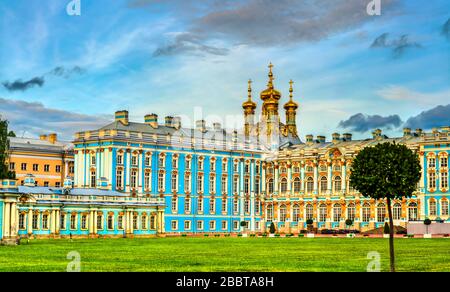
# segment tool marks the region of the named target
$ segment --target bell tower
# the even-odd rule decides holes
[[[244,110],[244,133],[246,138],[248,138],[252,129],[254,126],[254,124],[255,110],[257,106],[255,102],[252,101],[252,90],[251,85],[252,81],[250,79],[248,82],[248,100],[243,103],[242,106]]]
[[[290,98],[288,102],[284,105],[284,107],[286,114],[286,125],[288,129],[289,132],[295,136],[298,136],[297,132],[296,121],[296,112],[298,108],[298,104],[297,103],[293,101],[293,83],[294,83],[291,79],[289,83],[290,85],[289,94]]]

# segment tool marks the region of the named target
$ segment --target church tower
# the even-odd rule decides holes
[[[252,92],[251,85],[252,81],[250,79],[248,82],[248,100],[243,103],[242,106],[244,110],[244,123],[245,121],[244,128],[244,133],[246,138],[250,137],[250,133],[254,125],[255,110],[257,106],[255,102],[252,101]]]
[[[269,80],[266,89],[260,93],[260,97],[263,102],[262,109],[262,120],[265,133],[268,138],[275,135],[279,134],[280,117],[279,116],[278,109],[279,101],[281,97],[281,93],[274,88],[273,80],[274,79],[272,70],[273,66],[271,62],[268,67],[269,67],[269,75],[268,73]]]
[[[298,104],[297,103],[293,101],[293,82],[291,79],[289,83],[290,85],[289,94],[290,98],[288,102],[284,105],[284,107],[286,114],[286,125],[288,129],[289,132],[295,136],[298,136],[297,132],[296,121],[296,112],[298,108]]]

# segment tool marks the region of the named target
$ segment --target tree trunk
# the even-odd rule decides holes
[[[391,272],[395,272],[395,264],[394,245],[394,227],[392,214],[391,205],[391,199],[389,198],[387,198],[387,203],[389,219],[389,227],[390,225],[389,232],[390,236],[389,237],[390,260],[390,270]]]

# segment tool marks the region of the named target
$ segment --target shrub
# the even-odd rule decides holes
[[[431,224],[431,220],[428,218],[426,218],[423,223],[426,225],[430,225]]]
[[[311,219],[307,219],[306,222],[307,225],[312,225],[313,224],[313,220]]]
[[[242,234],[240,233],[239,232],[238,237],[242,237]]]
[[[389,234],[390,232],[389,224],[386,222],[385,221],[383,232],[385,234]]]
[[[345,224],[348,226],[352,226],[353,224],[353,220],[349,219],[346,219]]]
[[[220,237],[220,234],[214,234],[215,237]]]
[[[270,226],[269,232],[272,234],[274,234],[276,231],[275,224],[272,222]]]
[[[267,233],[263,233],[262,236],[263,237],[267,237]]]
[[[280,237],[280,234],[275,234],[275,237]]]
[[[204,237],[208,237],[210,235],[208,234],[204,234]]]
[[[300,233],[302,234],[298,234],[298,237],[304,237],[304,234]]]

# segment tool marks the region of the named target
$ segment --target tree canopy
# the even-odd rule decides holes
[[[404,145],[392,143],[382,143],[372,147],[367,147],[360,151],[353,161],[352,170],[350,177],[350,184],[363,195],[377,199],[386,198],[392,199],[406,197],[411,197],[416,188],[421,176],[421,168],[418,155]]]
[[[13,171],[9,171],[8,162],[9,147],[8,130],[8,122],[5,120],[0,119],[0,179],[13,179],[15,178],[15,174]]]

